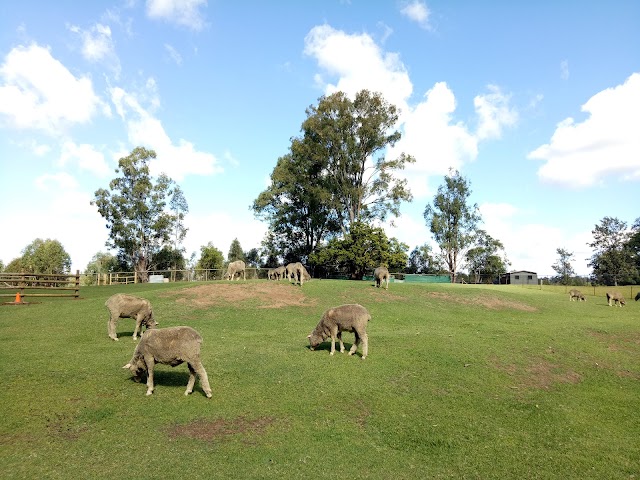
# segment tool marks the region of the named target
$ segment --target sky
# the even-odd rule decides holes
[[[90,200],[116,176],[117,161],[140,145],[157,153],[150,165],[153,176],[165,172],[181,186],[188,203],[186,257],[210,242],[225,254],[236,237],[245,251],[260,245],[268,226],[255,218],[250,206],[268,183],[278,158],[287,153],[292,138],[298,136],[307,108],[338,89],[352,97],[362,89],[378,92],[401,110],[398,128],[403,138],[384,154],[391,159],[404,152],[417,158],[404,172],[414,199],[402,206],[400,217],[384,225],[386,233],[413,248],[434,241],[422,215],[451,167],[459,171],[471,184],[470,202],[478,205],[483,219],[482,228],[504,244],[511,270],[527,270],[551,276],[559,247],[574,253],[572,264],[577,274],[590,274],[592,230],[606,215],[632,224],[640,212],[640,2],[545,1],[532,2],[316,0],[298,1],[149,0],[73,1],[0,0],[0,220],[0,259],[6,265],[36,238],[59,240],[71,257],[73,270],[83,271],[95,253],[107,250],[108,229]]]

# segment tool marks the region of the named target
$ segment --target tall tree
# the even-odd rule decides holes
[[[187,209],[186,202],[181,191],[170,178],[162,174],[154,181],[149,172],[149,160],[156,158],[155,152],[138,146],[126,157],[119,159],[116,173],[121,175],[110,181],[109,189],[98,189],[91,204],[97,206],[99,212],[106,221],[110,234],[106,246],[117,250],[135,269],[142,281],[146,281],[148,269],[152,263],[154,255],[160,251],[163,246],[170,243],[172,233],[182,231],[176,225],[180,224]],[[173,214],[167,207],[167,200],[176,199],[175,208]]]
[[[479,283],[483,281],[490,284],[500,274],[505,272],[510,264],[506,256],[502,242],[492,237],[484,230],[477,230],[475,241],[475,245],[467,251],[466,256],[470,276],[475,275],[475,282]]]
[[[574,253],[570,252],[566,249],[562,248],[557,248],[556,252],[558,256],[557,262],[553,264],[552,267],[558,275],[557,277],[561,284],[565,285],[569,285],[569,281],[571,277],[575,274],[575,272],[570,262],[574,259]]]
[[[636,284],[640,283],[640,216],[634,221],[627,244],[627,248],[631,255],[632,260],[635,266],[635,277],[632,283]]]
[[[50,239],[42,240],[39,237],[22,250],[21,266],[24,272],[32,273],[53,274],[65,274],[70,272],[71,262],[71,258],[59,241]]]
[[[258,218],[268,221],[270,226],[269,241],[286,258],[304,261],[324,236],[339,229],[332,207],[332,202],[326,174],[326,159],[315,153],[313,144],[307,139],[292,139],[289,154],[279,158],[276,166],[271,174],[271,183],[267,189],[259,194],[258,198],[253,202],[252,209]]]
[[[346,235],[354,222],[377,220],[385,220],[389,215],[398,216],[401,202],[412,198],[404,180],[393,175],[415,159],[403,153],[397,159],[387,160],[382,154],[400,139],[400,133],[393,130],[398,119],[397,109],[385,101],[380,94],[363,90],[351,101],[342,91],[319,99],[318,106],[311,106],[306,110],[307,118],[302,125],[302,136],[292,139],[289,153],[279,159],[271,175],[271,185],[257,197],[252,207],[257,217],[269,221],[272,240],[286,259],[305,259],[321,242],[338,235]]]
[[[401,201],[411,201],[412,197],[405,181],[394,176],[395,171],[404,169],[405,164],[415,162],[414,158],[403,153],[396,159],[387,160],[383,154],[401,138],[401,133],[395,127],[398,121],[398,109],[386,101],[380,93],[373,93],[367,90],[360,90],[351,101],[344,92],[337,92],[329,96],[321,97],[317,106],[311,106],[306,110],[307,118],[302,125],[303,137],[312,143],[316,155],[325,159],[330,189],[333,200],[332,205],[343,233],[347,233],[355,222],[368,222],[374,219],[385,220],[389,214],[398,217]]]
[[[456,273],[461,267],[468,249],[473,246],[476,236],[477,225],[481,220],[477,204],[469,205],[468,200],[471,193],[470,182],[460,175],[457,170],[449,169],[449,175],[445,176],[445,183],[439,187],[433,201],[433,205],[427,204],[424,213],[424,218],[432,233],[436,242],[440,248],[442,257],[451,278],[453,284],[456,279]]]
[[[593,269],[592,276],[596,282],[609,285],[618,285],[618,283],[628,283],[632,282],[637,273],[634,263],[633,256],[628,243],[631,236],[626,223],[614,217],[605,216],[592,232],[593,236],[593,242],[587,244],[595,250],[588,263]]]
[[[232,242],[229,250],[227,255],[227,259],[228,263],[239,260],[245,261],[245,256],[239,241],[236,237]]]

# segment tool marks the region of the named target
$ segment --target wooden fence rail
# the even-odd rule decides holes
[[[0,297],[11,297],[19,293],[21,297],[62,297],[79,298],[80,288],[80,273],[78,269],[75,274],[40,274],[18,273],[0,273]],[[39,293],[38,292],[47,292],[51,291],[56,293]]]

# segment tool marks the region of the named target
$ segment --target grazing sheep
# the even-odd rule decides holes
[[[581,301],[585,301],[586,303],[586,299],[584,296],[579,290],[575,289],[571,289],[569,292],[570,301]]]
[[[207,375],[200,359],[200,347],[203,339],[198,332],[189,326],[179,326],[162,329],[148,330],[141,338],[129,363],[122,367],[131,371],[136,382],[140,382],[143,374],[147,374],[147,390],[146,395],[152,395],[154,388],[154,367],[156,363],[167,364],[174,367],[186,361],[190,374],[185,395],[192,393],[197,373],[200,377],[202,388],[207,398],[211,398],[212,394]]]
[[[275,274],[277,278],[277,280],[279,280],[283,279],[286,275],[286,267],[284,266],[280,266],[275,269]]]
[[[110,315],[108,323],[108,336],[117,342],[116,325],[119,318],[131,318],[136,320],[135,328],[132,339],[137,340],[138,331],[142,332],[142,326],[146,326],[148,330],[156,327],[157,323],[154,319],[152,309],[150,302],[146,299],[130,295],[120,293],[111,296],[105,303],[105,305],[109,311]]]
[[[294,284],[297,282],[302,286],[305,280],[307,281],[311,279],[311,277],[304,266],[300,262],[296,262],[291,269],[292,272],[291,275]]]
[[[268,280],[273,280],[277,279],[277,275],[275,271],[275,268],[270,268],[269,270],[268,268],[267,276]]]
[[[613,306],[612,301],[620,307],[621,307],[627,304],[623,296],[619,292],[615,291],[611,292],[606,292],[607,301],[609,306]]]
[[[363,351],[362,356],[363,361],[368,356],[368,336],[366,332],[367,323],[372,319],[366,308],[358,304],[348,304],[332,308],[325,311],[320,321],[316,327],[308,337],[312,351],[329,336],[331,337],[331,349],[330,354],[334,356],[335,350],[335,344],[336,336],[339,340],[341,354],[346,350],[342,341],[342,332],[346,331],[355,333],[355,341],[350,350],[348,355],[352,355],[357,351],[358,345],[362,342]]]
[[[294,276],[295,272],[295,268],[296,264],[297,263],[293,262],[286,265],[285,269],[286,279],[290,281],[292,276]]]
[[[386,267],[380,266],[374,270],[374,277],[377,289],[386,279],[386,284],[385,289],[388,289],[390,276],[388,269]]]
[[[241,260],[236,261],[232,262],[228,265],[227,271],[223,279],[228,279],[233,281],[236,274],[238,274],[238,280],[241,272],[244,280],[246,280],[245,267],[245,262]]]

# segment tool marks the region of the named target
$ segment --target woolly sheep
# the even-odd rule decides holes
[[[612,301],[620,307],[621,307],[627,304],[623,296],[619,292],[615,291],[611,292],[606,292],[607,301],[609,306],[613,306]]]
[[[202,388],[207,398],[211,398],[212,394],[207,375],[200,359],[200,347],[203,339],[198,332],[189,326],[179,326],[162,329],[149,330],[145,332],[135,350],[130,362],[121,368],[129,369],[133,375],[136,382],[140,382],[143,374],[147,374],[147,390],[146,395],[151,395],[154,390],[154,367],[156,363],[167,364],[174,367],[186,361],[190,374],[185,395],[192,393],[197,373],[199,375]]]
[[[374,277],[377,289],[379,288],[386,279],[386,284],[385,289],[388,289],[390,276],[388,269],[386,267],[380,266],[374,270]]]
[[[292,264],[293,265],[291,269],[292,273],[291,275],[294,285],[297,281],[302,286],[305,280],[307,281],[311,279],[311,278],[305,267],[299,262]]]
[[[146,326],[147,330],[154,328],[158,325],[153,316],[152,308],[150,302],[146,299],[130,295],[119,293],[108,298],[105,305],[109,311],[110,315],[108,323],[108,336],[117,342],[118,340],[116,329],[117,322],[119,318],[131,318],[136,320],[135,328],[132,339],[137,340],[138,331],[142,332],[142,326]]]
[[[340,352],[344,354],[345,348],[342,339],[342,332],[345,331],[355,333],[355,341],[350,350],[348,355],[353,355],[361,342],[363,351],[362,356],[363,361],[368,356],[368,336],[366,332],[367,324],[372,319],[366,308],[358,304],[346,304],[326,310],[318,324],[308,337],[310,344],[310,349],[313,350],[329,336],[331,337],[331,346],[330,355],[334,355],[335,351],[335,341],[337,337],[340,344]]]
[[[575,289],[571,289],[569,292],[570,301],[581,301],[585,301],[586,303],[586,299],[584,296],[579,290]]]
[[[234,280],[235,275],[238,274],[238,280],[241,272],[244,280],[246,280],[245,267],[245,262],[241,260],[236,261],[232,262],[228,265],[228,268],[224,278],[230,280]]]

